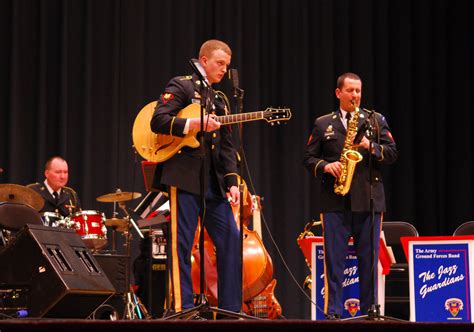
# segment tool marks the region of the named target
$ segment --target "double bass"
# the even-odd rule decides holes
[[[256,224],[259,225],[260,209],[260,200],[258,196],[252,196],[248,190],[244,181],[243,202],[243,256],[242,289],[243,305],[242,310],[249,315],[261,318],[275,319],[281,316],[282,310],[280,305],[273,294],[276,284],[276,279],[273,279],[273,266],[271,258],[266,250],[259,234],[256,230],[250,230],[248,226],[250,218],[254,217],[254,229]],[[214,306],[217,305],[217,284],[218,280],[216,264],[216,253],[214,245],[206,230],[204,230],[204,260],[205,282],[205,293],[210,304]],[[198,225],[195,236],[192,252],[192,268],[191,272],[193,283],[193,289],[195,293],[200,293],[200,267],[199,238],[200,228]],[[239,206],[232,207],[235,220],[239,229],[240,227],[240,212]]]

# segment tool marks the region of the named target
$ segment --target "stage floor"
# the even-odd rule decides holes
[[[321,321],[299,320],[278,320],[274,321],[264,320],[192,320],[162,320],[158,319],[146,320],[121,320],[117,321],[101,320],[67,319],[51,319],[24,318],[4,320],[0,321],[0,332],[56,332],[63,331],[68,332],[99,331],[103,332],[110,331],[145,332],[182,331],[187,330],[195,332],[202,332],[261,331],[270,332],[287,331],[339,331],[343,330],[350,331],[382,331],[386,332],[395,331],[407,331],[411,332],[422,331],[436,332],[447,331],[474,331],[474,324],[438,323],[420,323],[385,321]]]

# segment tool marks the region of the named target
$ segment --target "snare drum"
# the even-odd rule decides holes
[[[41,214],[41,218],[43,221],[44,226],[57,227],[64,227],[65,225],[63,216],[56,212],[42,212]]]
[[[107,230],[105,224],[105,214],[94,210],[83,210],[75,213],[68,217],[68,221],[66,223],[68,227],[75,230],[77,234],[79,234],[88,248],[93,249],[101,249],[107,245]]]

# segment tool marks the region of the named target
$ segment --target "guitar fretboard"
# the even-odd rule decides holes
[[[234,114],[222,116],[217,116],[217,121],[223,124],[233,124],[243,122],[258,120],[263,119],[263,111],[258,111],[256,112],[251,112],[238,114]]]

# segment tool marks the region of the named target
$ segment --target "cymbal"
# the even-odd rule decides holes
[[[128,220],[124,219],[112,218],[105,220],[105,225],[111,227],[120,232],[121,232],[125,231],[128,227]]]
[[[44,204],[44,200],[39,193],[27,187],[15,184],[0,184],[0,202],[22,203],[28,205],[39,212],[43,208]]]
[[[120,202],[132,200],[138,198],[142,196],[141,193],[135,192],[114,192],[116,193],[111,193],[100,196],[96,198],[97,201],[102,202]]]

